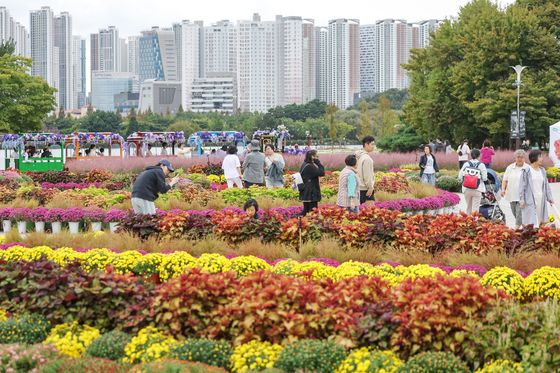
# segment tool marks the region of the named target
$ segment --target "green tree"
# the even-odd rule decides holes
[[[396,126],[399,122],[398,116],[391,108],[391,103],[389,99],[385,96],[381,96],[379,100],[378,106],[374,114],[374,123],[378,137],[383,138],[392,134],[396,131]]]
[[[41,77],[31,76],[27,73],[31,67],[31,59],[13,55],[15,44],[11,41],[0,43],[0,131],[16,133],[36,131],[41,130],[43,121],[55,106],[54,90]]]
[[[128,118],[128,123],[126,129],[126,136],[128,136],[132,134],[140,131],[140,128],[134,108],[130,111]]]
[[[401,126],[394,134],[384,137],[377,141],[377,145],[380,149],[384,151],[397,152],[408,152],[416,150],[423,142],[424,144],[423,138],[410,126]]]
[[[336,114],[338,110],[337,106],[333,103],[332,103],[327,106],[326,110],[326,114],[328,126],[328,135],[332,142],[333,142],[333,144],[337,137],[337,127]]]
[[[545,2],[533,1],[521,1],[504,9],[499,8],[497,4],[486,0],[475,0],[462,8],[457,20],[447,21],[433,34],[430,45],[427,49],[413,51],[411,60],[407,67],[411,77],[409,99],[404,107],[406,120],[425,138],[439,137],[459,141],[463,138],[469,138],[475,144],[486,138],[492,138],[494,143],[503,144],[508,142],[510,125],[510,112],[516,108],[515,72],[509,67],[520,63],[529,67],[523,74],[523,85],[521,89],[521,108],[526,112],[527,134],[531,139],[540,140],[547,136],[548,127],[560,114],[560,65],[556,62],[560,59],[556,30],[551,24],[560,20],[559,13],[542,18],[542,8],[549,9]],[[558,4],[558,0],[550,3]]]
[[[368,105],[365,100],[361,100],[359,104],[360,116],[360,130],[359,134],[358,139],[362,139],[366,136],[371,135],[372,131],[371,117],[370,117]]]
[[[81,119],[79,127],[80,130],[86,132],[119,132],[122,130],[121,125],[121,117],[117,114],[112,112],[100,111],[96,111],[91,114]]]

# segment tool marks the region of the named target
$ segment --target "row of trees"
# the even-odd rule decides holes
[[[249,135],[259,129],[274,129],[281,125],[287,126],[294,140],[305,140],[308,132],[315,140],[323,143],[344,140],[348,142],[356,142],[363,136],[373,134],[380,137],[385,137],[395,132],[400,122],[399,114],[391,107],[391,102],[385,95],[362,102],[356,107],[341,111],[335,106],[316,100],[303,105],[288,105],[271,109],[266,113],[241,113],[234,115],[226,115],[218,113],[204,113],[180,112],[175,115],[160,115],[152,113],[137,113],[133,111],[126,117],[110,112],[89,112],[87,116],[77,119],[62,115],[53,115],[45,119],[44,124],[47,129],[63,132],[81,131],[96,132],[117,132],[126,135],[139,131],[184,131],[187,135],[200,130],[217,131],[225,131],[229,130],[242,131]]]

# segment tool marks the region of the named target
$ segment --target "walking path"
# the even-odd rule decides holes
[[[504,199],[500,199],[499,203],[500,207],[506,216],[506,223],[508,227],[515,227],[515,221],[510,208],[509,202]],[[550,184],[552,192],[556,206],[560,208],[560,183],[553,183]],[[460,211],[466,212],[466,204],[463,193],[457,194],[461,197],[461,201],[458,206]],[[551,213],[551,211],[548,212]]]

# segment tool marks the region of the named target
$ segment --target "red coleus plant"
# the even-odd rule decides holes
[[[392,293],[392,302],[395,310],[392,320],[398,325],[391,339],[391,343],[394,349],[399,351],[405,358],[413,354],[423,351],[450,351],[456,354],[460,354],[467,331],[465,324],[467,319],[477,319],[482,317],[488,308],[494,304],[500,299],[506,298],[505,294],[493,288],[484,287],[477,278],[468,276],[459,278],[444,276],[432,278],[407,279],[395,288]]]

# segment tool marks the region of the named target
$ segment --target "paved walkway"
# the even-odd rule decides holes
[[[509,202],[504,199],[500,199],[499,204],[502,210],[506,215],[506,222],[507,226],[511,227],[515,227],[515,221],[510,208]],[[553,183],[550,184],[552,192],[556,206],[560,209],[560,183]],[[461,196],[461,201],[458,207],[461,211],[466,211],[466,203],[463,194],[459,193],[460,198]]]

